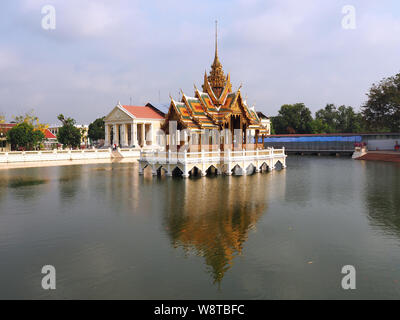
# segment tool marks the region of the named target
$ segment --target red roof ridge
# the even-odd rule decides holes
[[[48,129],[46,129],[44,133],[45,134],[45,138],[48,139],[56,139],[57,137]]]
[[[138,108],[144,107],[148,107],[144,105],[145,106],[131,105],[122,105],[122,107],[140,107]]]
[[[152,108],[148,106],[138,106],[122,105],[122,109],[123,108],[129,113],[138,118],[151,119],[163,119],[165,118],[158,113]]]

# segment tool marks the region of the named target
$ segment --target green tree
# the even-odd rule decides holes
[[[301,134],[312,133],[314,128],[312,126],[313,120],[311,112],[303,103],[297,103],[289,106],[289,104],[282,105],[276,117],[272,117],[271,121],[274,128],[276,134],[292,134],[297,133]]]
[[[92,141],[95,141],[106,138],[105,137],[105,125],[104,121],[105,117],[104,117],[96,119],[93,123],[92,123],[89,125],[88,136]]]
[[[394,76],[385,78],[378,84],[373,84],[370,90],[367,94],[368,99],[364,106],[362,106],[362,113],[367,125],[368,129],[372,131],[388,131],[395,132],[400,131],[400,72]]]
[[[17,149],[21,148],[25,150],[31,150],[38,147],[40,143],[44,140],[45,136],[43,132],[39,129],[34,128],[32,124],[25,122],[23,122],[18,124],[12,128],[7,132],[7,140],[11,145],[13,149]]]
[[[74,148],[79,147],[79,146],[81,142],[81,131],[76,127],[75,126],[75,120],[71,118],[65,118],[64,115],[60,114],[57,118],[63,123],[63,126],[59,128],[59,130],[57,136],[58,141],[65,146],[71,147]]]
[[[321,126],[316,125],[320,131],[314,132],[317,133],[332,133],[336,132],[337,122],[337,110],[335,105],[333,104],[327,104],[324,109],[320,109],[320,110],[316,112],[315,118],[316,124],[318,124]]]
[[[276,133],[275,129],[272,123],[270,125],[270,133],[271,135],[275,135]]]
[[[343,105],[338,108],[333,104],[327,104],[325,108],[320,110],[316,112],[314,121],[313,126],[315,133],[351,133],[360,132],[364,130],[364,122],[361,113],[355,112],[353,108],[349,105],[348,107]]]
[[[312,128],[312,133],[320,134],[321,133],[328,133],[332,132],[331,128],[329,127],[327,123],[320,119],[314,119],[312,122],[311,126]]]
[[[356,113],[351,106],[345,107],[347,106],[341,106],[337,109],[336,128],[335,132],[346,133],[355,133],[364,131],[363,120],[361,113]]]

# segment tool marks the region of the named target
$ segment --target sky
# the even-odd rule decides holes
[[[366,100],[366,94],[373,83],[400,72],[400,1],[396,0],[335,0],[275,0],[197,1],[53,0],[5,0],[0,2],[0,112],[9,120],[32,109],[43,123],[56,124],[58,113],[73,118],[79,123],[88,124],[97,118],[108,114],[119,101],[123,104],[170,103],[169,94],[176,100],[180,99],[180,90],[192,97],[194,84],[201,89],[205,70],[209,72],[214,56],[215,20],[218,20],[218,43],[219,57],[225,72],[230,72],[234,90],[242,84],[242,92],[247,98],[248,104],[270,116],[276,115],[281,105],[302,102],[314,112],[322,108],[328,103],[353,106],[357,111]],[[55,29],[42,28],[42,21],[48,12],[41,13],[44,5],[52,5],[55,10]],[[355,11],[355,29],[343,28],[342,20],[349,15],[341,11],[345,5],[352,5]]]

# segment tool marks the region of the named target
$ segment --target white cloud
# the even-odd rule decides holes
[[[17,57],[17,53],[12,50],[8,48],[2,47],[0,47],[0,72],[5,72],[10,69],[18,65],[19,61]]]
[[[12,105],[22,112],[33,106],[47,122],[55,122],[56,113],[69,114],[81,122],[88,122],[108,112],[117,101],[128,103],[131,96],[136,104],[158,100],[159,90],[163,101],[168,101],[169,92],[176,98],[181,87],[187,94],[193,94],[193,83],[201,87],[204,69],[208,71],[213,59],[214,43],[214,20],[218,19],[220,56],[225,72],[230,72],[235,88],[242,82],[249,102],[269,114],[274,114],[283,103],[304,102],[314,111],[329,102],[357,107],[362,103],[370,84],[395,73],[400,69],[398,36],[400,29],[400,20],[391,13],[397,8],[387,4],[371,6],[372,1],[353,1],[357,11],[357,30],[341,29],[341,5],[335,2],[322,2],[318,0],[294,1],[237,1],[228,6],[223,2],[207,2],[200,5],[194,1],[160,1],[149,3],[126,1],[85,0],[55,1],[24,0],[5,12],[13,12],[10,28],[0,30],[2,41],[0,48],[0,111]],[[41,8],[46,3],[56,7],[57,29],[51,32],[40,29]]]

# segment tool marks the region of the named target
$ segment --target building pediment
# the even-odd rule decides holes
[[[105,121],[106,122],[111,122],[126,121],[130,121],[135,118],[134,117],[129,115],[128,113],[122,110],[117,106],[106,116]]]
[[[231,112],[235,114],[241,114],[243,113],[240,107],[239,106],[238,101],[236,101],[232,104],[231,108]]]

